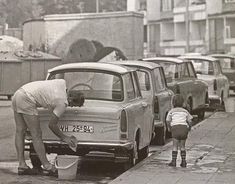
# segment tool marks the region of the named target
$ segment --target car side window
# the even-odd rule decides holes
[[[150,78],[148,73],[144,71],[138,70],[137,73],[139,81],[141,91],[149,91],[151,87],[150,82]]]
[[[192,63],[187,63],[189,71],[189,75],[191,78],[195,78],[195,74]]]
[[[155,81],[154,79],[155,83],[157,92],[158,91],[162,91],[165,87],[165,82],[163,77],[161,73],[161,70],[159,68],[155,68],[154,71],[154,75]]]
[[[126,74],[124,76],[125,79],[124,80],[126,81],[126,85],[125,85],[127,92],[127,98],[130,100],[135,98],[135,94],[134,85],[132,77],[130,73]]]
[[[141,92],[139,81],[136,71],[135,73],[134,71],[133,76],[134,80],[135,92],[137,97],[142,97]]]
[[[214,69],[215,75],[217,75],[221,74],[221,70],[220,67],[219,62],[215,62],[214,65]]]
[[[179,64],[177,68],[177,75],[179,75],[175,78],[180,78],[189,77],[189,74],[188,69],[186,63],[181,63],[183,64]]]

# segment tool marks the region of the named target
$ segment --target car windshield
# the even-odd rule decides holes
[[[235,69],[235,59],[233,58],[219,58],[222,69],[222,70],[225,69],[225,70],[228,69]]]
[[[194,66],[195,70],[197,74],[212,75],[214,75],[214,72],[213,63],[209,61],[205,60],[192,60],[192,62]]]
[[[64,72],[54,73],[52,74],[47,78],[52,79],[65,79],[68,92],[68,93],[81,92],[83,93],[86,99],[101,100],[118,101],[122,101],[123,99],[123,86],[122,81],[120,76],[114,74],[97,71],[62,71]]]

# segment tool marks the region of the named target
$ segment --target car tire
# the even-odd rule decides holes
[[[198,120],[203,120],[205,116],[205,110],[203,109],[199,109],[201,110],[198,110],[197,116],[198,114]]]
[[[135,165],[137,164],[139,155],[139,151],[137,138],[136,137],[134,144],[134,146],[132,150],[131,149],[129,153],[129,157],[128,161],[124,164],[124,170],[128,170],[129,169]]]
[[[149,150],[149,145],[145,147],[139,151],[139,160],[142,160],[146,158],[147,156],[148,158]]]
[[[159,127],[155,128],[155,134],[156,134],[153,140],[152,139],[152,144],[155,145],[163,145],[165,144],[166,136],[166,128],[164,125],[163,127]]]

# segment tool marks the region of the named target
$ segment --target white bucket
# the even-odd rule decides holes
[[[56,159],[55,166],[58,170],[58,177],[59,179],[70,180],[75,179],[76,177],[78,165],[78,161],[80,161],[80,157],[79,156],[69,155],[58,155]]]

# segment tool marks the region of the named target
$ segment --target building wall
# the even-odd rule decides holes
[[[147,0],[147,19],[148,21],[152,21],[159,20],[160,18],[160,0],[156,1],[157,0]]]
[[[213,14],[217,14],[222,12],[223,3],[221,2],[224,0],[206,0],[207,9],[207,13],[208,15]]]
[[[111,13],[106,13],[78,14],[50,15],[44,17],[43,22],[39,21],[32,21],[24,23],[24,37],[25,49],[27,49],[30,44],[38,45],[44,44],[47,46],[48,52],[52,54],[60,57],[64,60],[66,60],[70,46],[75,42],[80,39],[94,40],[103,44],[101,45],[115,47],[119,49],[130,59],[135,59],[143,57],[143,14],[139,13],[131,12],[113,12]],[[44,38],[40,35],[45,35]]]
[[[40,51],[44,44],[46,46],[45,50],[49,51],[49,48],[47,48],[47,44],[45,32],[45,23],[43,19],[38,20],[26,21],[23,25],[23,37],[24,47],[23,45],[24,50],[30,50],[30,48],[31,46],[34,50],[39,49],[40,49]]]

